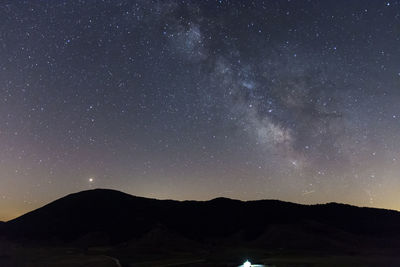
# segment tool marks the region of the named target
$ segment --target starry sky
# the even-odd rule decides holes
[[[120,0],[16,1],[0,3],[0,220],[8,220],[72,192],[94,188],[113,188],[135,195],[157,198],[205,200],[221,196],[242,199],[277,199],[302,203],[324,203],[333,201],[365,206],[400,209],[400,53],[400,1],[358,0],[217,1],[213,0],[127,1]]]

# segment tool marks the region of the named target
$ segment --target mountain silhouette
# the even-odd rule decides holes
[[[242,201],[225,198],[218,198],[208,201],[185,201],[159,200],[133,196],[122,192],[106,189],[95,189],[68,195],[40,208],[0,225],[0,235],[12,240],[24,240],[48,242],[79,242],[116,244],[133,240],[138,244],[152,242],[161,243],[168,239],[171,243],[188,244],[211,242],[222,244],[248,243],[260,247],[274,246],[303,248],[344,247],[359,245],[367,245],[398,246],[400,234],[400,213],[396,211],[371,208],[362,208],[336,203],[320,205],[303,205],[273,200]]]

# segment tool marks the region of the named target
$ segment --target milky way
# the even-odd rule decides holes
[[[302,203],[341,202],[358,205],[400,209],[400,164],[400,1],[159,1],[94,1],[16,1],[0,5],[0,220],[7,220],[71,192],[98,187],[113,188],[145,197],[203,200],[221,196],[243,199],[274,198]]]

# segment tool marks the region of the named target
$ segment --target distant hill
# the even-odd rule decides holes
[[[159,200],[137,197],[114,190],[102,189],[95,189],[72,194],[57,200],[43,207],[3,224],[0,228],[0,235],[9,239],[60,242],[108,243],[113,244],[133,240],[137,243],[157,242],[162,243],[167,239],[180,244],[210,242],[234,244],[244,242],[255,246],[304,247],[316,248],[382,244],[392,247],[398,245],[400,238],[400,213],[395,211],[370,208],[361,208],[348,205],[333,203],[321,205],[302,205],[274,200],[242,201],[220,198],[207,201],[185,201]]]

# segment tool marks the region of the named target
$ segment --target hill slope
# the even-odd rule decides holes
[[[246,202],[223,198],[219,198],[204,202],[196,201],[185,201],[159,200],[137,197],[114,190],[96,189],[69,195],[4,224],[0,234],[12,239],[66,241],[72,241],[93,236],[100,236],[101,239],[111,243],[117,243],[128,240],[144,238],[162,232],[164,236],[177,236],[181,239],[203,242],[215,241],[232,244],[236,242],[244,242],[258,246],[296,246],[301,247],[342,246],[368,242],[374,243],[378,240],[384,240],[387,245],[392,247],[400,238],[400,213],[395,211],[357,207],[334,203],[310,206],[271,200],[250,201]]]

